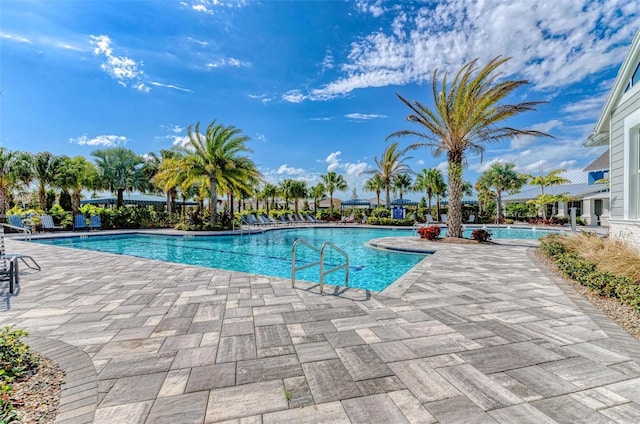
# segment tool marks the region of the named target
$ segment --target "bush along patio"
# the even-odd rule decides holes
[[[566,236],[551,235],[542,238],[540,247],[545,256],[551,259],[563,275],[576,281],[603,296],[617,298],[624,304],[630,305],[635,311],[640,312],[640,281],[628,276],[602,269],[601,265],[581,255],[580,249],[575,246],[581,244]],[[640,262],[637,255],[629,255],[629,262]],[[588,239],[596,236],[583,235],[578,237],[586,238],[585,246],[589,244]]]
[[[12,423],[20,421],[20,417],[14,407],[11,394],[13,390],[12,383],[28,377],[37,370],[39,362],[38,356],[31,352],[29,346],[23,343],[21,338],[27,336],[27,333],[22,330],[13,330],[9,327],[4,327],[0,332],[0,424]]]

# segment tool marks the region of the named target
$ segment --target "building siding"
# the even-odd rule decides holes
[[[627,220],[616,220],[609,220],[609,232],[611,237],[624,242],[640,253],[640,222]]]

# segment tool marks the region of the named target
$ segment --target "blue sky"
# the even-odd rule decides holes
[[[0,148],[88,157],[93,150],[120,144],[142,155],[183,142],[187,126],[200,122],[203,128],[213,120],[238,127],[251,138],[252,158],[269,182],[293,177],[314,184],[330,169],[343,174],[351,188],[337,197],[348,198],[354,186],[364,198],[374,195],[362,193],[363,171],[370,168],[389,143],[384,139],[394,131],[410,128],[405,120],[409,110],[395,97],[395,93],[431,104],[431,76],[435,69],[452,72],[476,56],[482,64],[498,54],[513,57],[502,69],[508,78],[525,78],[532,84],[517,91],[510,101],[543,100],[550,102],[513,120],[510,125],[544,130],[556,139],[521,139],[488,145],[483,159],[469,156],[465,179],[473,182],[495,160],[514,162],[521,172],[538,174],[555,168],[582,169],[603,151],[581,147],[592,129],[638,25],[640,1],[601,0],[404,2],[362,1],[226,1],[222,0],[142,1],[2,1],[0,8]],[[446,171],[445,157],[434,158],[427,149],[412,152],[408,162],[414,171],[435,166]]]

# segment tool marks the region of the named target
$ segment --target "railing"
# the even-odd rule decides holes
[[[25,227],[20,227],[8,224],[9,223],[2,223],[1,222],[2,226],[13,229],[17,231],[19,231],[23,232],[25,242],[26,241],[31,241],[31,237],[32,233],[30,229]]]
[[[349,258],[346,252],[345,252],[334,244],[328,241],[325,242],[320,249],[310,244],[303,239],[298,239],[294,241],[292,248],[292,287],[295,287],[295,280],[296,272],[319,265],[320,269],[319,276],[319,280],[320,292],[323,293],[324,281],[324,277],[327,275],[342,269],[345,269],[345,286],[348,287],[349,271]],[[319,260],[317,261],[296,267],[296,253],[298,245],[302,245],[319,254]],[[345,263],[327,270],[324,267],[324,259],[327,248],[331,248],[341,254],[345,259]]]

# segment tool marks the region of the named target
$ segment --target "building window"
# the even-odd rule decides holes
[[[567,203],[567,216],[570,216],[570,211],[572,207],[576,207],[576,216],[579,217],[582,215],[582,201],[570,201],[568,202]]]
[[[627,84],[624,90],[625,93],[631,89],[631,87],[638,85],[640,82],[640,62],[639,62],[633,74]]]

